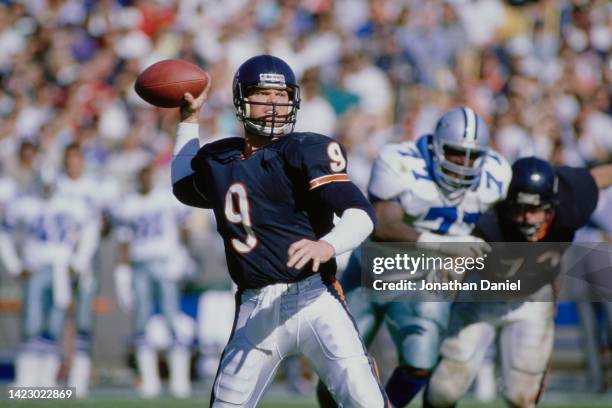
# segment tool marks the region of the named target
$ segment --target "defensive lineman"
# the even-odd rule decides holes
[[[234,77],[233,94],[238,118],[244,124],[245,138],[230,138],[206,145],[198,151],[197,122],[199,110],[206,97],[206,91],[195,100],[189,94],[182,109],[173,163],[173,180],[175,195],[186,204],[213,209],[224,241],[230,275],[237,285],[237,314],[232,335],[222,357],[211,397],[212,407],[255,407],[263,394],[282,359],[294,353],[303,353],[311,362],[336,399],[344,406],[375,408],[384,406],[386,398],[363,347],[362,341],[346,308],[341,288],[335,279],[335,256],[353,249],[372,232],[374,221],[373,209],[346,174],[346,156],[340,145],[328,137],[311,133],[292,133],[301,97],[294,73],[284,61],[270,55],[261,55],[249,59],[240,66]],[[335,227],[332,222],[334,212],[341,218]]]
[[[374,164],[368,189],[379,222],[374,232],[375,240],[394,242],[413,242],[431,249],[441,242],[464,243],[460,245],[441,245],[440,250],[458,252],[449,255],[465,256],[468,251],[482,252],[486,249],[482,240],[470,234],[480,215],[496,202],[504,198],[510,179],[510,167],[504,159],[489,149],[489,137],[487,125],[479,115],[467,106],[447,111],[437,123],[434,133],[422,136],[415,142],[406,142],[385,146]],[[437,361],[440,343],[446,333],[451,303],[437,302],[390,302],[370,301],[367,292],[360,287],[361,277],[359,254],[354,253],[342,278],[343,287],[347,288],[347,301],[367,345],[372,342],[382,322],[386,323],[398,352],[399,364],[385,388],[393,406],[400,407],[407,405],[425,384]],[[318,386],[319,400],[322,406],[334,406],[324,389]]]
[[[515,270],[519,275],[511,277],[531,284],[533,293],[524,301],[491,302],[481,303],[472,302],[458,303],[452,313],[448,337],[444,340],[441,350],[442,358],[431,378],[425,397],[427,407],[453,407],[468,389],[481,365],[488,347],[499,332],[504,397],[510,407],[530,408],[536,405],[543,388],[543,379],[552,354],[555,309],[553,284],[560,270],[560,256],[554,257],[547,245],[548,256],[524,256],[519,260],[523,266]],[[513,174],[507,198],[481,217],[474,232],[488,241],[497,242],[571,242],[577,229],[586,224],[597,204],[598,190],[612,185],[612,165],[598,167],[590,171],[583,168],[553,167],[545,161],[534,157],[518,159],[512,167]],[[494,279],[496,274],[508,278],[507,269],[486,268],[487,278]],[[515,263],[517,254],[512,253]],[[560,244],[553,248],[564,248]]]

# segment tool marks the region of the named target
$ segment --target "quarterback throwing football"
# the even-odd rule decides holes
[[[233,332],[222,356],[211,396],[211,407],[254,407],[259,402],[281,361],[289,355],[301,353],[306,356],[338,402],[343,406],[372,408],[385,406],[386,398],[365,351],[362,341],[345,305],[341,288],[335,279],[336,265],[334,257],[354,249],[372,232],[375,218],[372,207],[346,174],[347,161],[343,148],[331,138],[313,133],[293,133],[300,95],[293,71],[283,60],[269,55],[259,55],[244,62],[234,75],[233,98],[238,118],[244,125],[245,137],[220,140],[200,148],[198,138],[198,115],[209,88],[196,98],[187,93],[182,107],[172,167],[173,186],[176,197],[186,205],[214,209],[219,231],[224,240],[229,273],[238,287],[236,313]],[[335,227],[332,221],[334,213],[341,218]]]

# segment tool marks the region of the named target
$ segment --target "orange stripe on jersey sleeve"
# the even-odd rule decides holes
[[[341,174],[336,174],[319,177],[314,179],[309,182],[309,189],[311,190],[322,185],[327,184],[333,182],[342,182],[351,181],[346,173],[339,173]]]

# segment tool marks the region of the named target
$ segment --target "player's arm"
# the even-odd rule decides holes
[[[20,221],[16,215],[8,208],[4,215],[4,216],[0,230],[0,257],[8,273],[15,277],[28,278],[29,272],[24,269],[23,263],[19,255],[14,241],[12,237],[14,236]]]
[[[420,233],[404,221],[405,212],[399,201],[399,197],[409,192],[409,173],[401,173],[397,149],[392,144],[383,148],[380,154],[374,162],[368,187],[368,193],[373,204],[378,222],[374,230],[373,238],[378,241],[395,242],[416,242]]]
[[[397,242],[416,242],[421,234],[404,221],[404,211],[399,202],[386,200],[374,202],[374,208],[378,222],[374,230],[373,238],[378,241]]]
[[[9,234],[4,231],[0,231],[0,256],[4,265],[6,269],[10,275],[16,277],[20,276],[23,272],[23,265],[19,256],[16,248],[14,243]]]
[[[320,264],[328,261],[333,257],[351,251],[361,244],[373,231],[376,220],[373,208],[357,187],[351,182],[347,180],[342,182],[333,182],[311,190],[311,194],[316,194],[321,202],[332,209],[340,218],[332,230],[317,241],[313,241],[305,239],[296,242],[290,246],[288,253],[289,257],[288,266],[300,269],[309,261],[313,260],[313,271],[317,272]]]
[[[93,216],[94,221],[91,221],[91,218],[86,218],[82,220],[84,225],[81,231],[71,264],[71,268],[78,274],[91,273],[91,264],[92,260],[100,241],[101,221],[101,216],[97,217]]]
[[[184,97],[185,100],[180,109],[180,116],[181,120],[177,128],[177,136],[174,148],[174,152],[171,164],[171,178],[173,186],[173,193],[179,201],[186,205],[203,208],[210,208],[210,202],[198,188],[195,181],[195,174],[192,168],[191,163],[200,148],[198,119],[200,110],[206,98],[212,82],[210,80],[207,87],[196,99],[190,93],[186,93]]]
[[[375,202],[374,205],[378,221],[373,236],[375,240],[387,242],[414,242],[420,248],[440,251],[447,254],[460,256],[469,255],[474,255],[481,256],[483,252],[488,252],[490,249],[483,239],[473,235],[455,236],[444,235],[429,231],[421,232],[418,231],[405,222],[404,217],[405,216],[403,208],[397,202],[389,200]],[[459,243],[462,245],[455,245],[452,243]]]
[[[132,284],[132,269],[130,263],[130,243],[134,238],[133,226],[127,220],[121,208],[115,207],[111,213],[113,222],[113,235],[117,242],[117,246],[118,262],[113,274],[114,275],[115,291],[118,303],[122,310],[126,312],[130,311],[133,303]]]
[[[334,228],[327,234],[320,239],[334,247],[335,256],[351,251],[361,244],[372,232],[376,223],[376,218],[374,210],[371,205],[354,183],[349,182],[331,183],[320,188],[312,191],[312,194],[316,194],[320,197],[321,201],[330,207],[340,218]]]
[[[590,172],[599,190],[602,190],[612,186],[612,163],[607,165],[603,165],[593,168]]]
[[[320,264],[326,262],[333,257],[353,250],[371,234],[375,223],[375,217],[373,209],[368,201],[354,184],[350,180],[346,173],[347,163],[345,154],[339,143],[330,138],[314,134],[295,145],[293,150],[289,153],[287,159],[294,168],[299,169],[308,181],[308,190],[315,200],[324,206],[333,210],[340,218],[332,230],[317,241],[305,239],[293,243],[288,250],[288,266],[300,269],[310,261],[313,260],[313,271],[317,272]]]

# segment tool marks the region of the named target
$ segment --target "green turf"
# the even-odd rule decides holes
[[[195,400],[181,401],[166,399],[150,401],[136,400],[122,400],[104,399],[102,400],[74,401],[56,402],[58,401],[36,402],[7,402],[7,400],[0,400],[0,407],[33,408],[65,407],[70,408],[156,408],[160,407],[185,408],[205,408],[208,406],[207,402],[200,400]],[[590,408],[610,406],[609,402],[590,402],[581,398],[579,401],[569,399],[567,403],[542,403],[537,407],[546,408]],[[282,400],[261,403],[261,408],[315,408],[318,406],[312,402]],[[503,402],[489,403],[483,403],[465,402],[459,404],[459,408],[504,408],[507,406]],[[409,405],[413,408],[421,406],[420,402]]]

